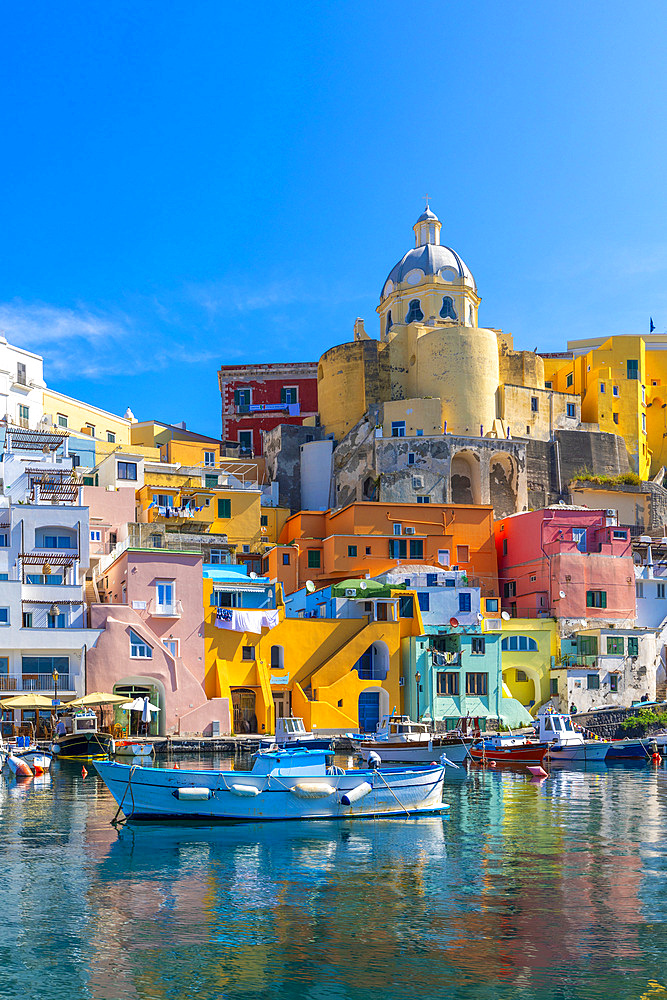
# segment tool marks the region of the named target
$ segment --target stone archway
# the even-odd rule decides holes
[[[451,460],[450,475],[451,492],[452,502],[460,504],[481,504],[481,487],[480,458],[473,452],[467,449],[456,453]]]
[[[151,703],[157,706],[160,711],[152,713],[151,722],[149,726],[149,735],[166,736],[166,696],[164,684],[156,678],[148,675],[132,675],[120,679],[114,683],[112,693],[125,696],[129,702],[137,698],[148,697]],[[137,725],[141,720],[141,715],[137,713],[130,713],[118,706],[114,706],[114,722],[129,730],[129,732],[139,732],[141,727]]]
[[[490,492],[490,501],[494,509],[494,517],[498,519],[517,512],[517,482],[518,476],[516,460],[506,452],[501,452],[493,455],[490,460],[489,484]]]

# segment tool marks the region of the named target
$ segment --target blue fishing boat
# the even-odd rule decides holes
[[[139,819],[276,820],[342,818],[439,812],[448,807],[442,801],[446,761],[415,768],[372,768],[360,770],[328,766],[326,752],[304,749],[258,751],[254,756],[251,771],[202,771],[132,766],[113,762],[95,761],[94,765],[127,819]]]
[[[624,738],[610,741],[609,748],[606,756],[605,761],[625,759],[633,759],[650,760],[652,755],[650,746],[653,741],[649,738]]]

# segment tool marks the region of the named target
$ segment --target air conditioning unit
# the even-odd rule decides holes
[[[415,535],[417,529],[413,526],[406,526],[405,529],[405,534],[408,535]]]
[[[486,621],[486,631],[502,631],[502,619],[491,619],[487,618]]]
[[[399,677],[399,687],[404,687],[405,685],[405,678],[401,677],[400,679]]]
[[[355,597],[356,595],[356,590],[353,588],[346,588],[344,593],[346,597]]]

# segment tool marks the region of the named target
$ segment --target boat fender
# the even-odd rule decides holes
[[[370,751],[368,758],[368,766],[372,769],[376,769],[381,766],[382,761],[380,755],[373,751]]]
[[[656,763],[660,763],[661,761],[661,757],[659,753],[655,752],[654,754],[653,752],[651,759],[654,764]]]
[[[335,790],[333,786],[327,783],[299,783],[291,787],[290,791],[297,796],[301,798],[322,798],[330,796]]]
[[[528,765],[527,769],[533,776],[542,778],[548,776],[548,772],[539,765],[529,766]]]
[[[197,801],[207,800],[212,797],[212,793],[210,789],[205,787],[180,787],[174,790],[173,794],[178,800]]]
[[[373,790],[371,784],[367,782],[362,782],[343,794],[341,797],[341,803],[346,806],[348,806],[364,797]]]
[[[253,786],[238,784],[233,784],[229,786],[229,791],[238,796],[245,797],[253,797],[259,795],[261,790]]]
[[[32,777],[33,773],[27,762],[12,754],[9,754],[7,759],[11,769],[17,777]]]

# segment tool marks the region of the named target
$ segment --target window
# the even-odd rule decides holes
[[[245,553],[250,553],[250,546],[249,544],[245,544],[243,545],[242,546],[242,552]]]
[[[174,497],[170,495],[157,494],[153,494],[152,499],[153,504],[159,507],[173,507],[174,503]]]
[[[134,630],[130,629],[129,633],[130,635],[131,653],[131,657],[138,658],[152,658],[152,649],[150,645],[144,641],[142,637],[137,634]]]
[[[288,553],[283,553],[282,556],[282,562],[284,566],[289,566],[290,564],[290,554]]]
[[[600,383],[600,394],[605,394],[606,390],[605,383],[601,382],[603,383]]]
[[[204,466],[215,466],[215,460],[216,456],[214,451],[204,451]]]
[[[439,314],[442,318],[456,320],[457,316],[452,297],[444,295],[441,309]]]
[[[473,636],[471,640],[471,655],[481,655],[485,654],[485,637]]]
[[[627,641],[628,643],[627,648],[627,652],[628,656],[638,656],[638,636],[629,636]]]
[[[581,655],[596,656],[598,651],[597,636],[578,636],[576,640],[577,649],[577,653]]]
[[[665,583],[658,583],[657,588],[656,595],[657,599],[665,599]]]
[[[248,455],[252,454],[253,446],[253,433],[250,429],[246,431],[239,431],[238,438],[241,454]]]
[[[205,488],[212,489],[216,488],[219,484],[219,476],[210,474],[205,474],[204,478],[204,482]]]
[[[242,659],[245,661],[251,661],[255,659],[255,646],[245,645],[242,648]]]
[[[418,592],[418,603],[421,611],[430,611],[430,596],[428,592]]]
[[[410,540],[409,547],[410,559],[423,560],[423,540],[420,539],[416,540]]]
[[[467,563],[469,560],[469,545],[457,545],[457,563]]]
[[[68,428],[68,418],[66,415],[58,413],[57,416],[57,424],[59,427]]]
[[[618,425],[619,421],[619,414],[617,413],[613,413],[613,420],[614,424]]]
[[[503,597],[507,598],[516,596],[516,581],[509,581],[504,584],[503,591]]]
[[[298,391],[297,387],[281,387],[281,403],[286,404],[296,404],[298,400]]]
[[[229,519],[231,516],[231,499],[228,498],[224,499],[218,499],[217,504],[217,517],[221,519]]]
[[[599,675],[595,674],[587,674],[587,690],[599,690],[600,684]]]
[[[503,556],[507,555],[508,547],[508,543],[507,538],[504,538],[502,544],[502,552]]]
[[[538,397],[533,396],[531,399],[531,412],[537,413],[539,410],[539,401]]]
[[[107,443],[115,443],[116,441],[116,435],[114,432],[108,431],[107,430],[106,435]]]
[[[415,463],[415,453],[409,451],[408,456],[408,465],[414,465]]]
[[[29,409],[27,405],[20,404],[18,408],[19,412],[19,418],[22,426],[28,427],[29,413]]]
[[[9,610],[8,606],[4,608],[0,608],[0,625],[9,625],[10,621]]]
[[[438,562],[443,566],[449,566],[451,557],[449,550],[438,550]]]
[[[365,549],[365,554],[367,555],[371,555],[371,546],[366,546]]]
[[[22,628],[33,628],[33,616],[32,612],[23,612],[22,619]]]
[[[642,432],[646,434],[646,414],[642,414]]]
[[[385,337],[389,333],[393,325],[392,316],[391,310],[389,310],[387,314],[385,330]]]
[[[60,674],[66,675],[69,674],[69,656],[22,656],[22,674],[47,674],[51,675],[55,670]]]
[[[121,480],[137,481],[137,463],[129,462],[123,462],[119,461],[117,464],[117,478]]]
[[[566,387],[569,388],[573,386],[574,377],[572,372],[567,374],[566,381]]]
[[[57,536],[45,535],[43,539],[43,548],[49,549],[73,548],[73,540],[68,536]]]
[[[451,577],[449,577],[445,579],[445,587],[448,588],[455,588],[456,584],[456,580]]]
[[[391,437],[404,437],[405,435],[406,426],[405,421],[392,421],[391,428]]]
[[[16,380],[18,384],[25,385],[27,384],[27,371],[25,363],[17,362],[17,376]]]
[[[162,642],[165,647],[171,654],[176,659],[179,655],[179,639],[163,639]]]
[[[214,590],[210,600],[211,606],[226,608],[234,608],[238,606],[238,596],[236,592],[218,590]]]
[[[437,672],[437,694],[441,696],[459,696],[459,674],[455,672]]]
[[[158,581],[156,583],[156,602],[158,614],[162,611],[172,611],[174,603],[174,586],[172,581]]]
[[[393,533],[395,536],[403,534],[402,533],[402,525],[400,524],[394,524],[393,527]]]
[[[210,563],[215,565],[219,565],[224,564],[225,560],[224,555],[224,551],[221,549],[210,549]]]
[[[7,547],[9,544],[9,532],[0,532],[0,547]]]
[[[624,638],[621,636],[607,636],[607,655],[624,655]]]
[[[473,695],[483,696],[487,695],[488,689],[488,673],[468,673],[466,676],[466,694]]]
[[[390,558],[401,559],[407,558],[407,540],[403,539],[389,539],[389,552]]]
[[[594,608],[607,608],[607,593],[604,591],[595,591],[591,590],[586,592],[586,606]]]
[[[643,582],[639,581],[636,584],[636,598],[644,598]]]
[[[538,646],[536,641],[528,636],[517,635],[513,635],[504,638],[501,643],[501,651],[520,651],[525,652],[529,651],[533,652],[538,650]]]
[[[321,550],[313,549],[309,549],[308,552],[307,564],[309,568],[320,568],[321,564]]]
[[[527,676],[526,672],[520,669],[516,669],[516,682],[523,683],[527,682]]]
[[[399,615],[403,618],[414,618],[414,598],[410,595],[404,595],[399,598]]]
[[[163,536],[158,533],[154,533],[149,536],[150,547],[157,548],[163,548]]]
[[[96,431],[95,425],[92,424],[87,422],[85,425],[86,430],[89,431],[90,436],[93,437],[95,436],[95,429]]]
[[[251,396],[252,390],[249,388],[242,388],[234,391],[234,405],[239,408],[246,408],[250,406],[251,402]]]
[[[614,398],[619,396],[619,388],[616,384],[613,387],[613,394]]]
[[[437,586],[437,574],[426,573],[426,583],[427,587],[433,587]]]
[[[639,380],[639,361],[636,359],[627,359],[627,380]]]
[[[550,678],[550,696],[557,696],[559,692],[558,691],[558,678]]]
[[[570,417],[575,417],[576,415],[576,411],[575,404],[573,403],[567,403],[567,416]]]
[[[98,530],[90,530],[90,541],[96,542],[100,542],[101,538],[101,532]]]
[[[355,545],[348,545],[348,557],[356,557],[357,555],[357,546]]]
[[[409,306],[405,321],[406,324],[423,321],[424,315],[421,309],[419,299],[414,299],[409,301]]]
[[[586,529],[582,528],[572,528],[572,538],[576,545],[578,550],[585,553],[586,551]]]
[[[268,527],[268,515],[261,515],[260,522],[261,526],[264,527]]]
[[[65,617],[64,613],[55,614],[49,613],[47,617],[47,625],[49,629],[62,629],[66,627]]]
[[[458,594],[459,613],[467,613],[471,611],[471,594],[467,592],[463,592]]]
[[[627,532],[623,530],[613,530],[613,538],[621,540],[627,540]]]
[[[610,691],[614,693],[618,691],[618,675],[612,673],[609,678]]]
[[[493,613],[497,613],[499,609],[498,599],[491,599],[487,598],[485,601],[486,612],[490,614]]]
[[[552,389],[552,381],[545,381],[545,389]]]
[[[423,495],[419,495],[416,499],[417,499],[417,503],[420,503],[425,504],[430,503],[430,496]]]

